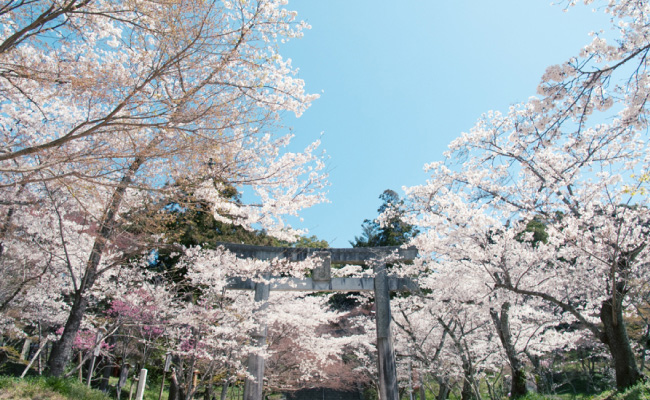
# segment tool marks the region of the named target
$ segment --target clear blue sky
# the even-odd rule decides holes
[[[402,187],[424,183],[427,177],[422,168],[424,164],[441,159],[448,143],[463,132],[468,131],[481,114],[490,110],[506,110],[510,104],[526,100],[535,93],[540,78],[547,66],[565,61],[590,41],[589,32],[609,28],[608,17],[601,11],[593,12],[591,7],[577,6],[564,13],[561,6],[552,6],[549,0],[457,0],[451,1],[417,0],[392,1],[378,0],[293,0],[287,5],[312,26],[302,38],[283,46],[281,52],[285,58],[291,58],[309,92],[322,95],[299,119],[287,116],[285,124],[294,128],[296,149],[320,137],[328,156],[327,164],[330,171],[329,203],[317,206],[302,213],[305,222],[293,224],[329,242],[332,247],[349,247],[349,241],[360,235],[362,220],[375,218],[380,204],[378,197],[385,189],[392,189],[403,195]]]

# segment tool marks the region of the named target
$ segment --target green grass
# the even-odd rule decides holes
[[[594,397],[594,400],[650,400],[650,382],[642,382],[628,389],[621,393],[621,392],[612,391],[604,392],[599,395]]]
[[[113,398],[101,392],[88,388],[75,378],[29,377],[23,379],[12,377],[0,376],[0,400],[108,400]],[[650,400],[650,382],[636,385],[623,392],[618,392],[614,390],[607,391],[594,395],[572,395],[568,394],[556,395],[542,395],[532,392],[520,400]],[[158,400],[159,382],[149,387],[145,394],[145,399]],[[426,399],[436,398],[429,391]],[[166,389],[162,399],[167,399]],[[124,398],[128,398],[128,388]]]
[[[650,382],[642,382],[630,388],[629,388],[623,392],[619,392],[615,390],[608,390],[597,394],[591,395],[580,394],[576,395],[569,394],[555,395],[543,395],[535,393],[530,393],[520,400],[650,400]]]
[[[560,394],[542,394],[530,392],[525,396],[518,399],[519,400],[606,400],[604,399],[611,400],[606,396],[612,393],[611,391],[607,391],[600,394],[591,395],[587,394],[574,394],[570,393]]]
[[[158,400],[160,392],[160,380],[154,379],[152,377],[148,377],[143,396],[143,400]],[[137,382],[133,382],[132,378],[128,378],[122,390],[122,394],[121,399],[128,399],[128,394],[132,386],[134,398],[137,388]],[[110,392],[115,397],[115,387],[119,378],[113,377],[109,379]],[[166,378],[162,399],[167,400],[170,380]],[[198,399],[198,396],[194,397]]]
[[[99,391],[88,388],[77,380],[72,378],[67,379],[48,377],[28,377],[23,379],[11,377],[0,377],[0,399],[25,400],[70,400],[74,399],[95,400],[107,400],[111,398]]]

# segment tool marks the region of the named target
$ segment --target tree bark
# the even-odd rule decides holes
[[[223,381],[223,384],[221,392],[220,400],[226,400],[228,392],[229,382],[227,379]]]
[[[120,369],[120,373],[119,377],[118,382],[116,385],[117,399],[120,400],[122,389],[125,385],[127,380],[130,367],[129,364],[123,361]]]
[[[505,284],[497,284],[496,287],[507,289],[519,294],[535,296],[560,307],[564,310],[571,313],[585,327],[591,331],[598,340],[607,345],[614,362],[617,385],[619,390],[629,387],[640,381],[643,377],[638,368],[632,350],[622,314],[622,300],[625,296],[624,288],[625,282],[619,282],[616,286],[616,300],[612,308],[612,297],[601,304],[600,318],[603,325],[603,329],[587,320],[578,310],[568,303],[561,301],[546,293],[518,288]],[[625,262],[631,262],[629,254]],[[640,246],[639,250],[645,248]]]
[[[547,368],[542,367],[539,356],[534,355],[527,351],[524,351],[532,366],[536,375],[537,392],[543,394],[550,394],[552,391],[552,375]]]
[[[57,377],[63,375],[65,368],[71,357],[72,353],[72,345],[79,329],[87,306],[87,299],[77,290],[74,295],[74,301],[61,338],[53,344],[48,362],[49,374]]]
[[[438,377],[436,379],[439,385],[439,389],[438,393],[436,397],[437,400],[447,400],[451,391],[451,387],[450,386],[447,378]]]
[[[504,302],[501,307],[501,315],[495,310],[491,308],[490,313],[502,345],[506,353],[511,370],[512,378],[510,393],[510,398],[517,398],[525,396],[528,392],[526,385],[526,377],[523,364],[517,354],[511,335],[509,323],[509,311],[511,304],[508,302]]]
[[[426,400],[426,389],[424,383],[424,375],[423,371],[420,371],[419,378],[419,400]]]
[[[144,157],[137,157],[130,166],[112,195],[111,201],[107,206],[101,220],[100,227],[88,260],[83,278],[74,293],[74,300],[62,336],[53,346],[48,362],[49,374],[57,377],[63,375],[66,366],[70,359],[72,352],[72,346],[82,322],[88,302],[85,296],[87,291],[91,289],[97,277],[101,258],[107,243],[111,236],[116,222],[117,214],[127,188],[138,170],[144,162]]]
[[[170,384],[169,395],[168,400],[185,400],[185,395],[178,381],[177,375],[175,369],[172,373],[170,380]]]
[[[211,383],[207,384],[204,392],[203,399],[206,400],[212,400],[213,396],[213,384],[210,382]]]
[[[109,381],[115,366],[114,362],[108,357],[104,357],[104,364],[101,383],[100,386],[100,390],[105,393],[108,391]],[[115,335],[111,335],[107,340],[108,346],[114,346],[116,342]]]
[[[471,372],[464,368],[465,378],[464,376],[463,383],[461,393],[461,400],[475,400],[475,394],[472,382]]]
[[[479,392],[475,390],[477,386],[475,376],[474,366],[466,346],[463,345],[462,330],[461,333],[461,337],[458,337],[454,331],[456,327],[452,328],[452,323],[446,324],[444,322],[440,317],[438,320],[441,324],[443,328],[451,338],[461,358],[463,372],[464,374],[463,384],[461,392],[461,400],[471,400],[480,399]]]
[[[638,368],[623,319],[621,302],[623,295],[619,293],[617,300],[612,308],[612,298],[603,302],[600,311],[600,318],[604,328],[600,340],[608,346],[614,362],[617,388],[620,390],[630,387],[637,383],[642,379],[642,375]]]
[[[99,390],[105,393],[109,392],[108,391],[109,382],[114,366],[111,361],[106,359],[105,361],[106,363],[103,368],[102,373],[102,377],[100,385]]]

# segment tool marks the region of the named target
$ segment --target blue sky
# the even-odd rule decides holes
[[[481,114],[490,110],[507,110],[509,105],[526,100],[535,94],[538,82],[547,66],[565,61],[590,41],[589,32],[609,28],[609,19],[602,11],[592,12],[593,7],[577,6],[564,13],[562,6],[552,6],[548,0],[460,0],[450,1],[416,0],[393,1],[377,0],[296,0],[289,3],[288,8],[298,11],[298,17],[313,26],[303,37],[283,46],[281,52],[285,58],[291,58],[309,92],[322,94],[301,117],[286,116],[285,124],[294,130],[296,150],[322,136],[322,145],[328,156],[327,163],[330,173],[328,195],[330,203],[316,206],[302,213],[304,222],[293,224],[329,242],[331,247],[350,247],[349,241],[360,235],[362,220],[375,218],[380,204],[378,197],[385,189],[392,189],[403,195],[402,187],[425,183],[427,177],[421,168],[427,163],[440,160],[450,141],[470,129]]]

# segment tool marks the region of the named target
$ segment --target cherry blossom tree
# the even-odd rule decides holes
[[[281,259],[267,260],[242,259],[221,247],[214,249],[194,247],[186,250],[179,260],[178,268],[186,269],[186,285],[194,289],[189,298],[184,300],[169,322],[167,338],[168,346],[175,356],[175,384],[188,399],[202,387],[209,387],[210,377],[217,376],[224,381],[241,380],[247,377],[246,358],[251,354],[262,352],[267,359],[265,378],[268,390],[281,390],[294,385],[303,385],[318,378],[323,378],[322,369],[339,356],[345,346],[356,339],[348,337],[333,337],[325,332],[328,325],[339,317],[339,313],[328,309],[326,296],[308,296],[290,293],[273,293],[267,306],[259,309],[250,292],[242,292],[226,289],[230,276],[246,277],[263,283],[263,276],[303,277],[321,261],[316,257],[311,257],[301,262],[289,262]],[[268,345],[259,348],[251,342],[251,337],[261,324],[268,327]],[[201,379],[196,386],[192,378],[195,369],[201,370]]]
[[[11,234],[4,237],[4,253],[0,258],[0,265],[6,277],[0,315],[6,324],[16,326],[16,322],[24,332],[39,324],[43,331],[51,333],[66,320],[66,315],[70,309],[66,299],[72,291],[70,276],[74,277],[79,272],[81,265],[80,261],[87,256],[88,244],[92,242],[92,237],[85,232],[85,227],[74,213],[67,211],[63,200],[59,198],[56,202],[44,202],[38,205],[16,208],[12,213]],[[9,334],[11,330],[3,330],[3,334]],[[20,226],[14,223],[21,220]]]
[[[130,1],[70,1],[62,2],[9,2],[0,8],[2,27],[0,34],[0,132],[0,185],[4,226],[1,231],[3,248],[16,230],[5,227],[22,226],[28,222],[18,218],[18,209],[45,202],[66,204],[65,214],[76,214],[91,240],[81,253],[82,266],[70,279],[72,306],[61,339],[55,343],[49,363],[50,373],[60,376],[70,356],[71,347],[88,305],[88,294],[104,271],[122,262],[126,255],[121,216],[132,207],[187,188],[211,205],[216,217],[252,228],[258,226],[286,239],[295,235],[282,216],[322,201],[323,176],[316,142],[301,153],[282,153],[292,137],[274,135],[280,112],[289,111],[299,116],[316,96],[305,94],[303,81],[295,78],[291,62],[279,56],[276,44],[301,35],[306,25],[295,20],[297,14],[285,9],[283,0],[182,2],[170,4],[146,0]],[[251,190],[252,203],[237,202],[223,192],[229,187],[245,188]],[[32,278],[45,268],[35,266]],[[126,246],[136,252],[135,241]],[[1,257],[12,257],[5,248]]]
[[[337,336],[332,334],[331,325],[341,317],[341,313],[331,310],[327,305],[328,297],[299,294],[288,293],[273,293],[270,298],[270,304],[267,320],[269,327],[267,373],[264,373],[271,391],[285,391],[314,385],[330,378],[327,374],[328,367],[333,365],[342,358],[345,348],[358,340],[357,336]]]
[[[393,301],[395,310],[393,318],[398,332],[398,342],[402,342],[403,351],[417,361],[422,371],[433,376],[439,386],[439,397],[444,398],[455,385],[459,385],[461,397],[465,399],[480,398],[479,386],[481,381],[488,376],[493,377],[502,367],[504,360],[494,333],[488,309],[493,304],[483,291],[478,293],[481,288],[469,284],[472,280],[462,279],[463,271],[450,271],[446,277],[441,270],[427,281],[422,279],[419,286],[428,294],[424,296],[414,295]]]
[[[639,282],[646,282],[648,277],[647,239],[650,215],[646,196],[630,194],[628,176],[645,174],[648,168],[647,105],[648,90],[647,53],[650,48],[647,32],[650,6],[643,1],[608,1],[601,8],[611,15],[614,29],[619,35],[616,41],[608,41],[603,34],[593,34],[594,38],[577,56],[562,64],[549,67],[540,82],[538,97],[511,107],[507,113],[489,112],[480,119],[473,129],[452,142],[443,162],[431,163],[426,168],[432,176],[426,184],[406,189],[411,212],[407,222],[420,225],[424,232],[412,242],[439,267],[450,263],[492,290],[537,298],[559,309],[608,347],[614,364],[617,387],[625,388],[642,379],[626,329],[625,314],[631,311],[629,294]],[[526,229],[531,220],[542,224],[548,237],[546,242],[535,241]]]

